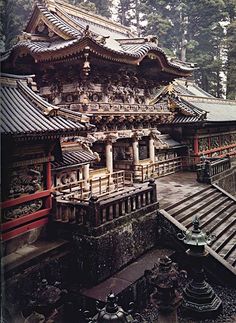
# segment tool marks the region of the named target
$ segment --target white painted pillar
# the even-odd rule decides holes
[[[112,173],[113,173],[113,158],[112,143],[111,141],[107,141],[106,144],[106,166],[109,172]]]
[[[133,145],[133,161],[134,165],[140,164],[139,163],[139,143],[137,139],[134,139],[133,142],[132,147]]]
[[[150,136],[149,143],[149,157],[152,163],[155,163],[155,152],[154,139],[151,137]]]
[[[90,187],[89,182],[89,166],[91,165],[87,164],[83,166],[83,178],[85,182],[85,183],[84,187],[85,191],[89,191],[89,185]]]

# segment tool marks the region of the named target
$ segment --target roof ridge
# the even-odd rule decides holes
[[[53,2],[56,9],[60,9],[61,9],[63,6],[65,10],[70,10],[77,14],[80,13],[84,14],[87,18],[91,19],[91,22],[95,23],[94,22],[94,18],[101,22],[104,27],[104,23],[108,24],[109,26],[106,26],[108,29],[110,25],[114,27],[110,27],[113,30],[117,30],[113,28],[116,28],[118,28],[124,31],[122,32],[125,33],[125,31],[129,33],[133,36],[136,35],[135,33],[131,32],[130,28],[123,25],[108,18],[107,18],[95,13],[92,13],[80,7],[67,3],[62,0],[43,0],[49,3],[49,5],[52,5]],[[74,16],[80,17],[80,15],[76,15]],[[58,8],[58,4],[60,7]]]
[[[46,101],[40,96],[38,95],[31,89],[20,80],[16,80],[17,84],[22,91],[27,95],[29,95],[36,104],[40,107],[44,114],[44,115],[48,115],[53,111],[55,111],[59,109],[59,108],[51,104]],[[42,107],[39,105],[43,105],[44,106],[42,110]]]
[[[58,29],[64,33],[65,34],[71,37],[76,37],[81,36],[81,35],[78,30],[73,27],[63,20],[63,22],[62,23],[61,18],[56,15],[56,11],[52,10],[51,11],[49,6],[48,8],[47,1],[45,0],[36,0],[36,3],[37,7],[39,10],[43,15],[43,19],[47,20],[48,23],[50,28],[50,24],[53,24],[54,28]],[[60,24],[65,24],[65,26],[60,26]],[[57,21],[57,23],[54,22]],[[66,25],[66,29],[65,27]]]
[[[213,96],[209,97],[200,97],[202,96],[190,95],[182,94],[179,96],[183,97],[187,97],[193,99],[197,99],[201,100],[205,102],[206,101],[213,101],[219,103],[223,103],[236,104],[236,100],[227,99],[221,98],[217,98]]]

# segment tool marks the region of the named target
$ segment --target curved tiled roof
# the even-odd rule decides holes
[[[57,59],[69,57],[74,54],[82,52],[85,48],[85,47],[89,47],[89,50],[100,56],[114,61],[127,62],[135,64],[139,62],[150,52],[158,55],[162,61],[162,68],[167,70],[170,69],[174,73],[183,72],[191,73],[192,68],[185,66],[181,66],[172,62],[168,61],[167,57],[162,49],[156,46],[148,44],[138,45],[140,46],[135,45],[136,51],[132,51],[129,45],[129,51],[123,49],[124,45],[113,47],[115,46],[101,45],[97,40],[90,37],[90,36],[86,36],[78,39],[66,40],[57,40],[56,42],[48,43],[50,42],[30,41],[21,41],[14,46],[12,50],[19,48],[19,49],[24,48],[28,50],[32,55],[40,61],[50,61],[54,59]]]
[[[74,28],[66,22],[56,15],[50,12],[45,5],[40,2],[42,1],[37,1],[36,4],[38,9],[39,9],[43,16],[49,24],[51,24],[57,29],[61,30],[61,31],[69,36],[75,37],[79,37],[81,36],[81,32]]]
[[[56,170],[59,170],[65,168],[72,167],[91,162],[96,160],[96,156],[87,150],[83,149],[77,149],[79,150],[68,152],[63,152],[62,155],[62,159],[63,160],[59,161],[56,160],[52,162],[52,168]]]
[[[215,99],[213,100],[208,99],[200,100],[202,99],[192,101],[189,97],[189,102],[197,108],[200,109],[204,109],[207,113],[206,121],[209,122],[236,122],[236,101],[222,100]]]
[[[17,45],[13,47],[12,51],[27,50],[38,61],[49,61],[67,58],[82,52],[87,45],[89,51],[99,56],[109,60],[131,64],[137,64],[145,58],[149,53],[155,54],[163,71],[181,76],[189,75],[193,69],[190,65],[169,60],[164,51],[154,42],[145,38],[136,39],[126,27],[125,27],[101,17],[91,14],[77,7],[66,4],[59,0],[38,0],[36,3],[36,8],[32,17],[26,28],[26,40],[20,41]],[[60,37],[60,40],[53,38],[47,40],[44,38],[36,40],[38,35],[35,36],[33,28],[37,10],[39,11],[40,19],[53,31]],[[3,58],[7,59],[8,55]],[[34,34],[30,35],[31,31]]]
[[[81,123],[82,114],[65,109],[61,109],[50,104],[44,100],[30,89],[27,85],[26,80],[26,76],[22,77],[22,78],[9,75],[3,75],[1,79],[1,133],[5,135],[18,136],[33,136],[38,135],[42,136],[53,135],[74,135],[86,129],[86,124]]]

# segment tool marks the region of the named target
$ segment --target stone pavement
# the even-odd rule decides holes
[[[196,172],[190,172],[184,171],[186,172],[179,172],[163,177],[156,179],[157,189],[157,197],[160,204],[160,209],[164,209],[168,206],[173,204],[193,194],[198,191],[202,190],[203,188],[209,186],[206,184],[198,183],[196,179],[197,177]]]
[[[81,290],[81,294],[86,297],[104,302],[105,302],[108,294],[112,291],[116,295],[118,295],[131,286],[137,281],[144,275],[145,270],[152,269],[154,265],[160,257],[169,256],[173,253],[173,250],[162,248],[164,249],[155,249],[150,251],[146,253],[135,261],[111,277],[107,279],[99,284],[91,288]]]

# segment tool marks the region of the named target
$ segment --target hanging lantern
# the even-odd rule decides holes
[[[85,51],[84,55],[85,59],[83,66],[83,73],[86,78],[89,74],[91,69],[90,67],[90,63],[88,59],[89,55],[89,47],[87,46],[85,47]]]

